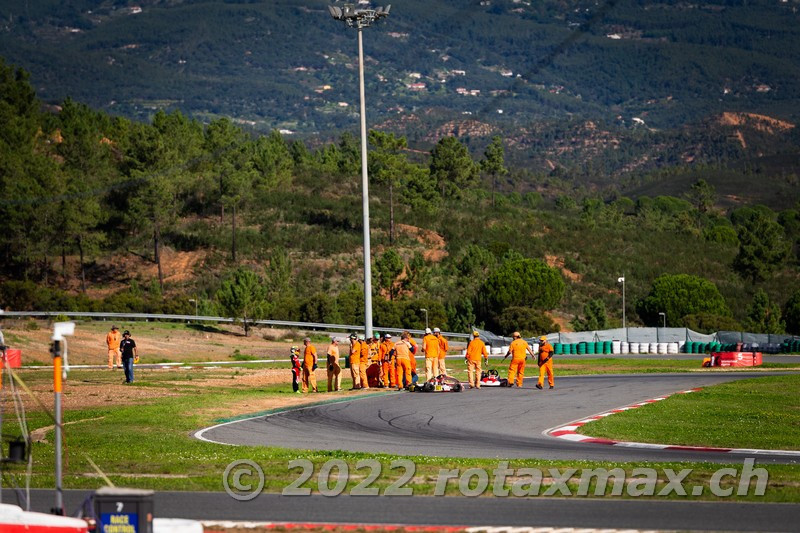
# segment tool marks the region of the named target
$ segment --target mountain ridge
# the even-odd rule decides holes
[[[796,2],[762,0],[746,3],[718,0],[696,5],[670,2],[645,4],[631,0],[597,3],[580,0],[546,0],[533,4],[501,0],[467,4],[453,0],[408,0],[394,5],[389,19],[365,32],[368,122],[407,137],[412,148],[427,151],[441,134],[462,136],[474,154],[482,151],[492,133],[510,139],[510,158],[539,171],[601,164],[608,173],[626,174],[678,163],[694,163],[775,154],[790,141],[764,143],[717,131],[722,140],[707,141],[709,120],[721,114],[758,114],[795,124],[800,118],[800,18]],[[260,133],[275,129],[313,144],[327,142],[344,131],[357,129],[356,33],[328,18],[325,1],[307,0],[269,2],[126,0],[95,2],[77,0],[67,5],[51,0],[31,4],[12,0],[1,11],[0,43],[8,60],[31,71],[39,96],[50,104],[70,97],[111,113],[147,121],[157,109],[178,109],[205,122],[224,115]],[[597,132],[586,131],[586,149],[565,149],[573,122],[592,122],[623,140],[625,154],[587,148],[598,143]],[[692,138],[661,158],[651,157],[642,146],[673,147],[664,137]]]

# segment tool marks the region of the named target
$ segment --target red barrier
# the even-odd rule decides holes
[[[7,364],[10,368],[17,368],[21,367],[21,350],[17,349],[12,349],[10,348],[6,350],[6,363],[1,360],[0,361],[0,369],[4,369],[6,364]]]
[[[715,367],[749,367],[762,365],[762,352],[713,352],[711,356],[710,366]]]
[[[6,504],[0,504],[0,530],[4,533],[86,533],[88,528],[87,523],[80,519],[52,515],[43,513],[31,512],[26,512],[17,506]]]

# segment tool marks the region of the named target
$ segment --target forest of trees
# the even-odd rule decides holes
[[[94,110],[68,98],[56,112],[44,111],[24,71],[0,62],[0,307],[10,309],[191,312],[194,298],[202,314],[218,313],[248,321],[265,318],[362,324],[360,150],[356,136],[344,133],[337,142],[312,149],[301,141],[287,142],[278,132],[253,136],[224,117],[204,124],[179,112],[157,112],[150,122],[135,122]],[[627,197],[613,193],[550,187],[566,177],[532,175],[524,184],[512,178],[516,171],[505,164],[503,138],[495,137],[483,154],[472,154],[457,137],[442,137],[426,157],[409,158],[405,137],[372,130],[369,155],[374,252],[375,324],[387,327],[421,327],[425,308],[431,324],[459,332],[476,323],[498,331],[520,330],[533,334],[558,329],[562,318],[581,328],[619,324],[621,311],[614,281],[624,271],[633,296],[628,323],[656,324],[660,312],[668,311],[671,326],[688,325],[702,330],[749,328],[754,331],[798,331],[800,205],[777,212],[762,204],[721,210],[715,187],[700,177],[679,196]],[[165,249],[208,254],[187,279],[170,283],[161,263]],[[156,264],[158,274],[148,279],[124,267],[135,256]]]

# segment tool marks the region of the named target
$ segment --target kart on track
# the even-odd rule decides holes
[[[415,383],[409,386],[408,390],[412,392],[462,392],[465,388],[460,381],[456,378],[448,376],[443,374],[433,378],[427,382],[421,383]]]
[[[508,387],[508,380],[505,378],[500,378],[497,370],[492,369],[482,372],[480,383],[483,388],[485,386],[490,387]]]

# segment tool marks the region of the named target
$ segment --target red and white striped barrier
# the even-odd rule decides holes
[[[800,456],[800,451],[786,450],[772,450],[694,446],[645,443],[621,441],[594,437],[577,433],[578,428],[586,424],[609,416],[664,400],[672,395],[666,395],[650,399],[637,403],[614,409],[574,421],[567,424],[546,430],[544,434],[551,437],[567,440],[574,442],[611,445],[632,448],[677,450],[707,452],[738,453],[768,455],[779,455]],[[674,394],[687,394],[701,390],[700,388],[675,392]]]
[[[16,505],[0,504],[0,530],[4,533],[87,533],[88,526],[85,520],[42,513],[24,511]]]

